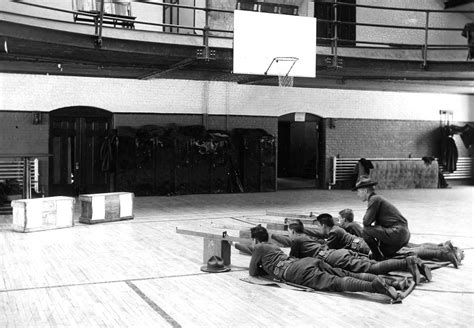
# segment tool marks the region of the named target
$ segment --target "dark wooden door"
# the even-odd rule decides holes
[[[50,121],[50,152],[52,156],[50,164],[50,195],[76,196],[80,194],[89,193],[107,192],[110,188],[110,178],[109,173],[104,171],[101,155],[101,148],[111,128],[111,113],[96,109],[92,109],[80,111],[75,108],[68,111],[62,109],[51,113]]]

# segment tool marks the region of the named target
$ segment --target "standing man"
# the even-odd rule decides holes
[[[384,198],[376,194],[374,187],[377,183],[373,181],[367,176],[363,176],[356,184],[352,190],[357,192],[358,197],[363,201],[368,201],[368,207],[363,219],[363,237],[370,248],[375,259],[378,260],[383,260],[384,258],[393,256],[398,250],[407,245],[410,239],[410,234],[407,221],[396,207]]]

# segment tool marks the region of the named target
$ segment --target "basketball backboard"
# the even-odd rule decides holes
[[[316,18],[311,17],[287,15],[250,11],[234,10],[234,51],[233,74],[246,74],[282,76],[283,75],[303,77],[315,77],[316,73]]]

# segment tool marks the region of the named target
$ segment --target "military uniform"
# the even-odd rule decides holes
[[[348,249],[365,254],[369,254],[370,249],[366,243],[365,243],[363,238],[347,233],[345,230],[338,226],[331,227],[327,238],[327,242],[328,248],[333,249]]]
[[[409,261],[404,259],[400,260],[396,259],[387,260],[379,262],[370,259],[366,256],[347,249],[328,249],[326,245],[320,244],[303,235],[298,235],[293,241],[289,255],[297,258],[310,257],[318,258],[324,261],[333,267],[339,268],[353,272],[361,273],[384,274],[393,271],[407,271],[409,272],[417,270],[413,267],[409,267]]]
[[[353,221],[354,222],[349,222],[344,224],[340,226],[349,233],[356,236],[361,237],[363,236],[363,230],[362,226],[358,223]]]
[[[364,239],[368,245],[379,243],[378,247],[384,256],[389,257],[393,255],[409,242],[410,234],[407,221],[396,207],[384,198],[372,192],[369,196],[368,201],[368,207],[363,219],[363,227]]]
[[[275,278],[311,288],[316,290],[327,291],[337,291],[341,292],[346,291],[354,292],[363,291],[384,294],[396,299],[397,295],[394,289],[388,286],[384,280],[377,276],[373,276],[369,277],[363,274],[354,273],[338,268],[334,268],[319,259],[310,257],[299,259],[288,257],[277,245],[266,242],[256,244],[249,266],[249,272],[250,276],[264,276],[269,275]]]

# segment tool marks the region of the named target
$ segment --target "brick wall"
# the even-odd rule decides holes
[[[419,121],[375,120],[337,119],[335,122],[335,128],[326,127],[326,148],[328,157],[339,155],[343,157],[406,157],[410,155],[413,157],[434,156],[439,156],[439,122]],[[454,138],[458,147],[459,156],[469,156],[469,152],[462,143],[459,135],[455,135]],[[458,125],[462,126],[466,123],[454,123]]]
[[[329,128],[329,120],[325,120],[326,134],[326,172],[329,172],[330,166],[330,158],[338,155],[341,157],[364,158],[405,158],[410,156],[416,158],[420,158],[424,156],[430,156],[439,157],[440,153],[440,145],[439,122],[427,121],[383,120],[341,119],[336,119],[334,122],[334,128]],[[466,157],[470,156],[469,150],[463,144],[459,135],[455,135],[454,139],[456,143],[460,157]],[[454,125],[462,126],[467,123],[459,122]],[[329,181],[328,175],[325,183]]]

